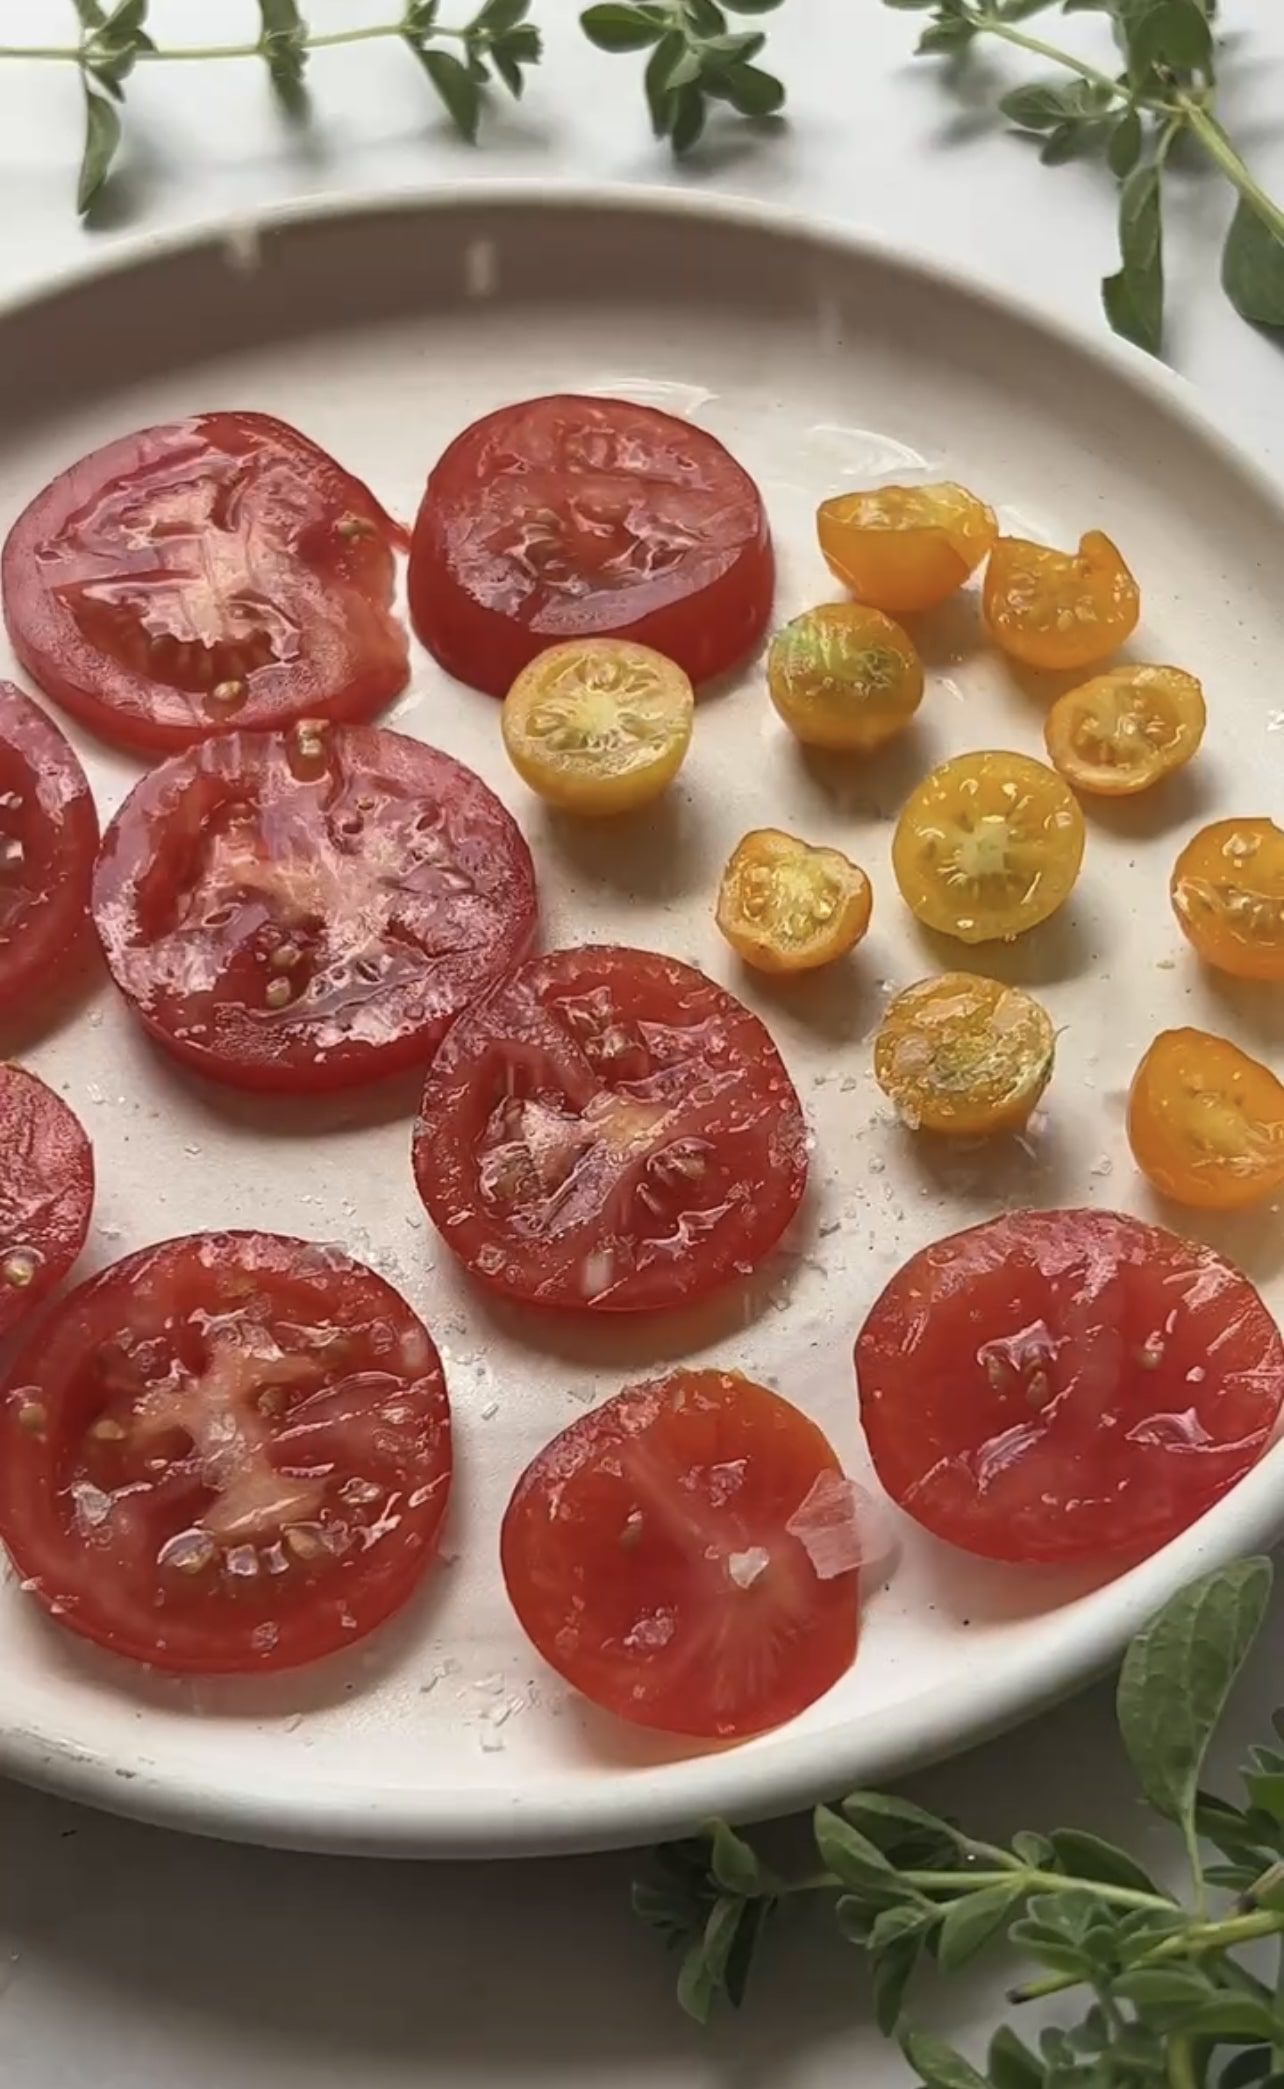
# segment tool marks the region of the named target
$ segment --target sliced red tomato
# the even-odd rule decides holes
[[[558,395],[506,407],[475,423],[451,444],[431,473],[414,532],[409,573],[410,608],[416,631],[445,668],[461,680],[502,698],[524,666],[552,644],[585,637],[621,637],[645,644],[675,660],[697,684],[732,668],[754,648],[770,617],[774,590],[774,561],[765,509],[752,479],[713,435],[655,409],[607,398]]]
[[[771,1728],[797,1715],[834,1684],[854,1660],[859,1617],[858,1546],[851,1489],[823,1432],[785,1399],[738,1375],[709,1370],[679,1370],[664,1378],[628,1389],[575,1421],[541,1452],[519,1481],[502,1524],[501,1556],[505,1585],[523,1628],[547,1663],[593,1702],[636,1724],[701,1738],[739,1738]]]
[[[1094,1210],[1015,1212],[942,1241],[912,1257],[883,1293],[861,1331],[855,1351],[862,1419],[878,1475],[893,1498],[929,1531],[970,1552],[1007,1561],[1082,1561],[1154,1551],[1198,1518],[1256,1462],[1268,1444],[1284,1399],[1284,1342],[1251,1283],[1210,1249],[1125,1215]]]
[[[0,1011],[12,1011],[30,991],[47,984],[87,919],[92,868],[99,837],[95,807],[80,761],[58,728],[15,686],[0,680]]]
[[[83,459],[53,481],[24,511],[8,536],[0,566],[5,619],[16,655],[44,691],[102,737],[132,750],[166,753],[230,730],[280,727],[305,716],[365,720],[402,689],[409,675],[406,633],[391,612],[400,531],[366,487],[303,435],[265,414],[223,411],[131,433]]]
[[[621,1311],[674,1307],[699,1297],[760,1262],[784,1231],[802,1196],[807,1176],[806,1129],[796,1092],[768,1034],[756,1016],[696,970],[667,957],[625,948],[586,945],[531,960],[455,1026],[429,1072],[413,1157],[420,1195],[443,1238],[476,1277],[509,1297],[553,1307]]]
[[[91,1144],[74,1112],[37,1077],[18,1067],[0,1063],[0,1338],[17,1325],[31,1308],[60,1282],[79,1256],[86,1238],[94,1200],[94,1168]]]
[[[115,982],[157,1041],[213,1078],[249,1088],[317,1091],[355,1085],[428,1060],[455,1016],[525,955],[535,934],[536,900],[531,855],[513,819],[479,777],[445,754],[378,727],[332,727],[311,720],[282,735],[232,735],[175,757],[140,780],[106,833],[94,881],[94,919]]]
[[[64,1625],[109,1649],[167,1670],[215,1673],[288,1668],[353,1644],[404,1604],[430,1562],[446,1507],[451,1474],[450,1411],[438,1354],[425,1328],[391,1286],[338,1250],[256,1233],[210,1233],[169,1241],[126,1258],[76,1290],[12,1364],[0,1393],[0,1534],[24,1583]]]

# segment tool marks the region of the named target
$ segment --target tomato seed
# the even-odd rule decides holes
[[[38,1268],[38,1258],[29,1250],[21,1249],[8,1254],[0,1265],[0,1275],[6,1283],[17,1289],[24,1289],[32,1283]]]

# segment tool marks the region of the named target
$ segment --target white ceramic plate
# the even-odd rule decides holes
[[[1042,754],[1042,707],[980,643],[970,594],[925,630],[930,692],[914,731],[865,768],[802,758],[768,706],[758,664],[702,705],[690,764],[662,809],[634,822],[579,827],[550,817],[506,768],[492,700],[456,687],[417,649],[411,687],[386,722],[445,747],[477,768],[517,812],[537,851],[548,943],[615,937],[696,961],[764,1014],[792,1069],[816,1134],[812,1195],[783,1252],[752,1286],[658,1328],[560,1324],[494,1309],[462,1281],[422,1217],[409,1174],[410,1090],[293,1109],[197,1086],[145,1046],[104,977],[23,1053],[81,1112],[96,1144],[101,1195],[83,1274],[148,1241],[202,1227],[255,1225],[347,1244],[402,1288],[439,1338],[457,1417],[458,1453],[446,1561],[402,1619],[350,1658],[273,1682],[220,1684],[159,1679],[115,1664],[47,1623],[9,1580],[0,1589],[0,1768],[82,1799],[188,1828],[285,1844],[402,1854],[500,1854],[624,1843],[684,1830],[711,1812],[761,1816],[958,1749],[1066,1691],[1111,1657],[1147,1612],[1207,1563],[1269,1543],[1284,1523],[1284,1446],[1180,1542],[1116,1581],[986,1567],[899,1525],[897,1557],[871,1584],[858,1663],[842,1684],[787,1728],[735,1749],[691,1752],[599,1716],[542,1669],[506,1608],[497,1565],[497,1525],[512,1482],[536,1449],[593,1401],[673,1358],[718,1361],[775,1384],[818,1418],[856,1474],[866,1471],[849,1360],[856,1326],[895,1266],[925,1242],[1012,1203],[1150,1206],[1123,1141],[1123,1093],[1145,1042],[1165,1023],[1202,1022],[1267,1055],[1282,1039],[1279,1003],[1200,972],[1171,919],[1165,885],[1177,847],[1208,816],[1281,810],[1281,500],[1203,424],[1183,390],[1140,357],[1074,342],[1029,314],[861,242],[732,205],[475,190],[461,196],[280,219],[261,235],[149,247],[0,314],[0,529],[56,470],[117,432],[198,409],[249,405],[294,421],[411,517],[429,464],[464,423],[501,402],[555,388],[618,392],[689,416],[725,439],[764,487],[781,550],[780,617],[832,595],[811,523],[820,496],[876,480],[952,476],[986,494],[1008,527],[1063,543],[1100,524],[1118,538],[1144,587],[1138,655],[1182,663],[1206,679],[1212,724],[1198,763],[1153,799],[1092,810],[1085,875],[1063,915],[985,965],[1040,992],[1064,1031],[1048,1111],[1030,1139],[944,1156],[895,1128],[870,1077],[870,1040],[887,993],[960,956],[919,933],[897,897],[888,862],[893,817],[910,784],[939,758],[987,744]],[[874,931],[854,962],[787,988],[750,983],[716,937],[710,907],[719,869],[742,830],[766,822],[839,844],[867,866],[877,891]],[[1205,1229],[1284,1308],[1281,1226],[1261,1216]],[[74,730],[104,816],[114,810],[137,770]]]

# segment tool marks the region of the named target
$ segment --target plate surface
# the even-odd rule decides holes
[[[253,1225],[344,1243],[399,1285],[437,1334],[459,1429],[447,1559],[398,1623],[344,1660],[267,1683],[188,1683],[126,1670],[47,1624],[7,1577],[0,1591],[0,1768],[83,1799],[195,1830],[284,1844],[396,1854],[506,1854],[640,1841],[688,1828],[707,1814],[762,1815],[947,1754],[1063,1693],[1109,1659],[1148,1611],[1207,1563],[1269,1543],[1284,1523],[1284,1445],[1191,1533],[1109,1584],[972,1563],[898,1522],[891,1559],[868,1578],[863,1646],[851,1675],[795,1724],[743,1747],[694,1753],[613,1724],[543,1673],[507,1609],[497,1567],[497,1525],[512,1482],[535,1450],[590,1403],[677,1357],[739,1367],[781,1389],[818,1418],[857,1477],[866,1472],[849,1363],[855,1328],[893,1269],[918,1246],[1007,1204],[1100,1203],[1155,1214],[1123,1141],[1123,1094],[1145,1043],[1166,1023],[1199,1022],[1270,1058],[1284,1025],[1263,994],[1199,972],[1165,898],[1170,863],[1190,831],[1216,814],[1280,812],[1281,500],[1199,420],[1179,385],[1130,354],[1080,345],[1028,315],[839,233],[809,231],[747,207],[474,189],[459,197],[281,219],[261,234],[149,248],[0,314],[0,530],[54,472],[113,434],[202,408],[254,406],[296,423],[411,517],[429,464],[464,423],[504,401],[556,388],[615,392],[689,416],[724,439],[763,485],[781,551],[780,618],[833,595],[813,537],[815,502],[848,486],[929,476],[962,479],[996,504],[1005,527],[1061,543],[1106,526],[1141,578],[1146,612],[1132,652],[1185,665],[1205,679],[1212,722],[1199,762],[1154,799],[1090,812],[1086,871],[1064,914],[1011,949],[986,949],[983,967],[1040,992],[1064,1032],[1047,1109],[1027,1139],[942,1156],[897,1131],[870,1076],[871,1039],[887,994],[962,955],[918,932],[897,897],[888,862],[893,819],[910,785],[940,758],[987,744],[1041,754],[1043,705],[980,644],[972,594],[923,624],[930,690],[914,731],[864,767],[802,757],[767,704],[760,663],[705,699],[681,783],[657,811],[633,821],[579,826],[546,813],[506,767],[494,701],[455,686],[416,648],[411,688],[385,720],[470,762],[513,807],[537,851],[547,943],[619,938],[697,962],[765,1016],[794,1074],[816,1135],[812,1193],[783,1251],[752,1285],[657,1327],[581,1326],[496,1310],[463,1282],[423,1220],[408,1165],[413,1086],[296,1109],[198,1086],[147,1047],[101,974],[41,1037],[0,1039],[70,1098],[96,1142],[101,1196],[83,1274],[148,1241],[203,1227]],[[715,933],[710,904],[722,863],[743,830],[773,823],[848,850],[875,880],[875,928],[854,961],[790,988],[749,982]],[[1284,1233],[1271,1215],[1201,1227],[1284,1311]],[[106,818],[138,770],[71,727]]]

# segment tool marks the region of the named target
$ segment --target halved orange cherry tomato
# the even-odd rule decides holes
[[[861,601],[892,613],[923,611],[941,603],[965,582],[994,545],[998,527],[994,511],[961,486],[949,482],[920,486],[893,486],[841,495],[822,504],[817,515],[820,546],[832,573]]]
[[[970,944],[1011,939],[1045,920],[1063,904],[1079,875],[1085,842],[1084,816],[1066,784],[1050,767],[1020,754],[979,751],[946,762],[926,777],[906,801],[893,842],[893,868],[902,896],[921,923]]]
[[[853,603],[827,604],[805,613],[778,632],[771,646],[768,671],[770,695],[781,718],[803,744],[834,750],[872,752],[907,727],[922,699],[924,683],[923,666],[909,636],[880,610]]]
[[[1052,1077],[1056,1037],[1050,1017],[1038,1002],[1021,990],[982,976],[954,972],[921,981],[902,992],[889,1004],[875,1043],[874,1070],[877,1081],[909,1128],[972,1137],[1019,1128],[1027,1121]]]
[[[693,729],[694,695],[688,675],[669,658],[646,646],[622,639],[590,638],[563,643],[543,651],[516,677],[503,706],[502,731],[508,756],[525,782],[547,802],[569,811],[592,815],[620,813],[652,802],[673,781],[687,753]]]
[[[1188,763],[1201,745],[1206,723],[1206,709],[1201,686],[1196,677],[1171,666],[1130,665],[1111,670],[1064,694],[1051,708],[1045,726],[1046,745],[1054,766],[1076,789],[1103,796],[1128,796],[1145,790]]]
[[[1051,671],[1086,668],[1103,661],[1129,637],[1140,615],[1140,591],[1114,542],[1100,531],[1090,531],[1081,538],[1078,553],[1070,553],[1020,538],[999,536],[991,554],[983,588],[983,615],[990,634],[1005,653],[1032,668]]]
[[[716,917],[719,930],[746,963],[767,973],[780,974],[810,970],[833,961],[850,951],[865,936],[872,914],[872,890],[866,874],[838,850],[813,846],[779,830],[769,829],[749,832],[736,847],[722,878]]]
[[[1239,818],[1215,822],[1198,831],[1179,856],[1169,890],[1179,924],[1201,958],[1210,966],[1240,978],[1284,983],[1284,831],[1268,818]]]
[[[1164,1031],[1155,1039],[1139,1065],[1129,1098],[1128,1137],[1137,1164],[1158,1191],[1188,1206],[1211,1210],[1235,1210],[1261,1200],[1284,1185],[1284,1087],[1270,1070],[1227,1040],[1194,1028]]]

